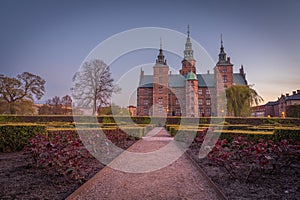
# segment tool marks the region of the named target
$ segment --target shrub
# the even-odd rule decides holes
[[[37,165],[48,168],[54,168],[57,173],[64,175],[67,179],[71,178],[72,179],[81,180],[85,178],[85,174],[86,166],[83,160],[90,157],[90,155],[87,150],[83,148],[82,144],[76,132],[74,131],[53,131],[46,134],[38,134],[28,142],[30,143],[26,150],[26,151],[30,152],[35,160]]]
[[[212,150],[208,155],[208,158],[218,165],[224,168],[229,175],[235,178],[239,176],[243,176],[246,182],[250,176],[254,171],[258,171],[261,173],[266,173],[273,172],[280,168],[280,167],[290,165],[293,160],[298,160],[300,156],[299,149],[300,151],[300,143],[295,141],[289,140],[283,140],[276,143],[271,140],[260,139],[256,142],[249,140],[245,137],[241,136],[235,136],[233,140],[230,142],[225,139],[218,140],[218,141]]]
[[[29,140],[29,144],[25,151],[31,153],[36,162],[37,166],[54,169],[59,174],[63,175],[67,180],[72,179],[81,181],[86,179],[88,175],[88,169],[86,164],[91,156],[89,151],[93,153],[110,151],[110,147],[109,144],[112,143],[120,147],[125,147],[125,140],[135,140],[135,138],[127,135],[119,129],[103,129],[105,136],[100,134],[98,130],[85,130],[84,134],[80,135],[80,138],[75,130],[57,131],[48,131],[48,133],[37,134],[35,137]],[[114,153],[107,155],[107,163],[113,159]],[[84,147],[81,140],[81,139],[82,138],[84,139]]]
[[[0,152],[12,152],[21,150],[28,144],[28,140],[32,138],[38,133],[45,133],[46,131],[46,127],[42,125],[24,124],[7,124],[3,125],[0,125]]]

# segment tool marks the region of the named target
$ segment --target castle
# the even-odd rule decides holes
[[[185,116],[189,117],[210,116],[222,116],[226,110],[224,106],[224,89],[236,84],[247,85],[247,82],[244,71],[243,66],[239,69],[239,73],[233,73],[233,65],[224,50],[222,38],[218,62],[214,68],[214,73],[201,74],[197,74],[196,69],[196,60],[194,59],[189,27],[188,28],[183,58],[181,62],[182,67],[179,71],[179,74],[171,74],[164,55],[163,52],[162,45],[160,45],[159,54],[153,67],[153,75],[145,75],[143,70],[141,70],[139,84],[137,91],[137,116]]]

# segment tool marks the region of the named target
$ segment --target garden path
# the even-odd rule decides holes
[[[216,192],[212,189],[197,168],[191,161],[182,151],[178,145],[172,145],[174,140],[164,128],[157,127],[152,130],[148,134],[122,154],[83,185],[67,198],[68,200],[83,199],[168,199],[208,199],[206,200],[218,199]],[[163,156],[153,153],[156,152],[160,153],[161,149],[165,149],[172,153],[163,154]],[[133,159],[129,157],[130,153],[135,153],[142,156]],[[164,165],[166,161],[173,161],[165,167],[159,167],[159,165]],[[169,156],[181,153],[179,159]],[[153,172],[151,166],[159,168]],[[122,170],[115,170],[122,165]],[[131,167],[126,167],[126,161]],[[143,160],[143,158],[149,157],[149,159]],[[143,170],[148,171],[143,173]],[[132,173],[133,171],[138,173]]]

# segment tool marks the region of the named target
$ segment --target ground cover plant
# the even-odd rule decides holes
[[[300,165],[300,143],[298,138],[300,133],[297,127],[292,127],[280,129],[273,127],[274,131],[273,135],[265,134],[240,134],[233,132],[222,133],[220,138],[212,149],[204,148],[211,151],[206,158],[202,159],[198,157],[201,145],[203,145],[204,138],[208,131],[214,131],[211,129],[199,130],[188,152],[192,157],[205,171],[210,177],[223,191],[230,199],[252,199],[263,198],[267,199],[271,198],[280,199],[296,199],[299,195],[299,187],[298,189],[300,175],[299,171]]]
[[[24,141],[18,150],[10,148],[10,153],[0,152],[0,193],[1,199],[64,199],[83,183],[104,167],[104,165],[92,156],[82,143],[81,139],[78,135],[74,124],[69,122],[56,122],[46,123],[44,122],[31,124],[23,123],[13,123],[4,125],[11,131],[6,133],[2,131],[2,135],[12,133],[16,141]],[[119,128],[109,128],[106,124],[103,130],[107,140],[95,140],[94,146],[96,147],[102,142],[110,142],[122,149],[126,149],[141,137],[132,136],[127,134]],[[127,126],[127,130],[135,130],[138,134],[142,129],[142,135],[150,127],[142,125],[140,128]],[[99,125],[95,128],[84,128],[88,134],[95,136],[99,129]],[[1,130],[6,130],[7,128],[2,128]],[[8,142],[3,144],[7,146]],[[95,149],[99,150],[101,147]]]

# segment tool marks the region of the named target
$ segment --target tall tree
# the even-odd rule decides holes
[[[232,114],[237,117],[244,116],[249,116],[250,114],[250,107],[254,105],[258,105],[259,103],[263,101],[263,98],[260,96],[258,94],[254,89],[249,86],[239,85],[234,85],[226,89],[226,93],[228,112],[230,114]]]
[[[14,78],[8,77],[2,74],[0,74],[0,98],[8,103],[10,110],[10,114],[16,114],[16,110],[15,110],[13,105],[16,101],[23,100],[32,100],[35,98],[34,97],[39,100],[44,94],[45,90],[45,80],[40,77],[40,76],[32,74],[28,72],[24,72],[21,74],[17,75],[16,79],[15,76]]]
[[[94,60],[85,62],[79,72],[75,73],[73,80],[74,85],[72,89],[72,94],[77,106],[88,108],[88,107],[92,108],[92,115],[96,114],[98,109],[109,105],[109,101],[113,93],[120,91],[120,90],[117,86],[113,84],[113,77],[112,79],[109,66],[101,60],[96,59]]]

